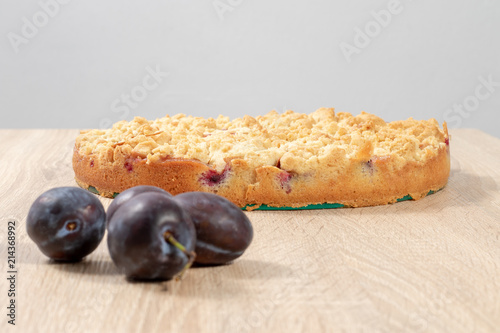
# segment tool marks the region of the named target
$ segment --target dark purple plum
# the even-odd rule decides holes
[[[194,251],[196,240],[196,232],[190,217],[172,198],[158,192],[145,192],[137,195],[125,205],[121,205],[114,213],[108,223],[108,249],[113,261],[119,269],[123,271],[128,278],[139,280],[167,280],[185,271],[192,263],[195,256]]]
[[[249,219],[241,209],[225,198],[214,194],[202,192],[187,192],[175,196],[174,200],[178,202],[181,207],[188,212],[195,226],[197,239],[195,251],[197,256],[195,262],[202,264],[223,264],[233,260],[241,256],[251,243],[253,236],[253,229]]]
[[[46,191],[34,201],[28,213],[26,225],[28,235],[38,246],[41,251],[50,258],[60,261],[78,261],[94,251],[104,237],[106,220],[106,214],[103,206],[96,196],[87,191],[77,187],[58,187]]]
[[[115,197],[112,202],[108,208],[107,213],[107,218],[108,222],[119,207],[128,203],[130,199],[141,193],[152,192],[161,193],[166,195],[172,198],[172,195],[166,191],[158,187],[145,185],[139,185],[141,186],[136,186],[128,189],[122,192]]]

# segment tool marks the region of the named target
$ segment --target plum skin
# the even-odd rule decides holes
[[[40,195],[31,205],[26,222],[26,228],[28,235],[37,245],[43,254],[57,261],[78,261],[94,251],[98,246],[104,237],[106,216],[102,203],[92,194],[87,191],[77,187],[58,187],[49,190]]]
[[[162,193],[152,192],[145,192],[137,195],[125,205],[121,205],[114,213],[112,217],[108,222],[108,247],[111,258],[118,268],[122,270],[129,279],[136,280],[169,280],[182,271],[191,260],[188,256],[165,239],[165,233],[168,232],[191,253],[194,249],[196,242],[196,234],[194,226],[188,214],[172,199]]]
[[[166,191],[158,187],[146,185],[140,185],[128,189],[122,192],[115,197],[110,205],[107,210],[107,220],[109,224],[109,221],[115,212],[119,207],[128,203],[130,199],[141,193],[151,192],[162,193],[172,198],[172,195]]]
[[[174,196],[174,200],[178,202],[180,206],[186,210],[191,217],[196,229],[196,235],[197,239],[195,251],[196,253],[196,263],[213,265],[224,264],[241,256],[250,244],[253,238],[253,228],[250,221],[240,208],[225,198],[218,195],[206,192],[187,192]]]

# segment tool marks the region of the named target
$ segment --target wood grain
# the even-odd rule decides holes
[[[75,185],[71,165],[72,148],[78,130],[0,130],[0,246],[0,309],[0,332],[496,332],[500,330],[500,140],[476,130],[453,130],[451,145],[452,172],[446,189],[419,201],[402,202],[393,205],[363,208],[285,212],[259,211],[247,213],[254,225],[255,239],[245,255],[229,266],[191,269],[181,282],[147,283],[129,283],[117,270],[110,259],[105,242],[83,262],[76,264],[55,264],[46,259],[26,235],[24,222],[31,202],[44,191],[57,186]],[[15,328],[7,324],[7,229],[8,219],[17,220],[17,315]],[[101,198],[106,208],[112,200]]]

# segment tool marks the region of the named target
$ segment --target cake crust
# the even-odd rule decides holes
[[[387,123],[380,118],[364,112],[355,117],[348,113],[335,113],[333,109],[322,108],[309,115],[289,111],[281,115],[275,112],[255,118],[247,116],[231,121],[226,117],[204,119],[179,115],[150,121],[137,117],[131,122],[118,122],[112,129],[83,131],[76,139],[73,157],[73,166],[77,183],[84,188],[94,187],[102,196],[110,197],[128,188],[139,185],[151,185],[161,187],[174,195],[190,191],[204,191],[222,195],[241,207],[249,205],[254,209],[263,204],[276,207],[300,207],[312,204],[338,203],[351,207],[373,206],[392,203],[408,195],[417,200],[446,186],[450,171],[449,138],[445,122],[441,130],[436,120],[418,121],[411,119]]]

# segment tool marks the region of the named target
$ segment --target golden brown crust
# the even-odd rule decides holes
[[[417,200],[425,196],[431,191],[437,191],[446,185],[449,174],[449,159],[445,147],[438,155],[423,165],[413,162],[406,165],[403,169],[396,173],[390,171],[387,165],[389,160],[372,162],[373,174],[362,169],[367,168],[366,163],[353,164],[341,178],[332,178],[317,176],[305,176],[291,175],[289,189],[280,181],[283,177],[284,171],[271,166],[260,167],[257,171],[257,183],[250,185],[247,194],[248,202],[258,204],[265,203],[270,206],[278,206],[299,207],[305,204],[338,203],[351,207],[371,206],[392,203],[408,195]]]
[[[177,116],[164,118],[151,122],[139,117],[130,123],[120,122],[108,131],[84,131],[76,140],[73,158],[76,182],[83,187],[94,186],[101,195],[109,197],[128,188],[139,185],[155,185],[175,194],[190,191],[203,191],[216,193],[229,199],[242,208],[247,205],[266,205],[280,207],[298,207],[310,204],[338,203],[353,207],[389,204],[409,194],[414,199],[420,199],[430,191],[436,191],[446,185],[450,170],[449,141],[446,125],[441,131],[435,120],[423,121],[410,120],[386,123],[378,117],[364,113],[355,117],[345,113],[334,114],[333,109],[321,109],[309,115],[288,112],[282,115],[271,113],[262,117],[252,118],[247,116],[233,121],[220,117],[216,120]]]

